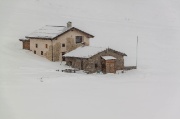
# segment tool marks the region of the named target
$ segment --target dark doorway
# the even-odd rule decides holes
[[[95,64],[95,68],[97,69],[98,68],[98,64],[96,62]]]
[[[83,60],[81,60],[81,70],[83,70]]]
[[[62,61],[65,61],[65,57],[63,56],[65,53],[66,52],[62,52]]]
[[[41,51],[41,55],[43,55],[43,51]]]

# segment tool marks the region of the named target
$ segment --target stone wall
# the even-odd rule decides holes
[[[61,48],[61,44],[59,42],[55,44],[54,43],[53,50],[53,61],[59,61],[59,57],[61,50],[60,52]]]
[[[50,52],[52,55],[52,48],[51,50],[52,44],[51,40],[39,39],[30,39],[30,50],[34,52],[35,50],[36,52],[36,54],[40,56],[45,57],[50,60],[51,59],[53,58],[49,58],[53,56],[50,56]],[[41,51],[43,51],[43,55],[41,55]],[[38,46],[39,47],[36,47],[36,43]],[[47,45],[49,47],[46,47],[46,43]]]
[[[83,42],[85,42],[85,45],[89,45],[89,38],[83,33],[76,30],[72,30],[68,32],[67,33],[62,35],[62,36],[57,37],[57,39],[53,40],[53,45],[54,45],[53,49],[54,53],[53,55],[54,57],[54,61],[62,61],[62,53],[64,52],[66,53],[71,51],[77,48],[78,47],[82,46],[82,44],[80,43],[76,43],[76,39],[75,41],[76,36],[83,36]],[[65,47],[62,47],[62,44],[65,44]]]
[[[67,44],[66,47],[67,51],[69,52],[77,48],[77,47],[74,41],[74,38],[67,38],[66,43]]]
[[[82,59],[78,58],[73,58],[69,57],[67,58],[66,59],[66,65],[73,67],[71,68],[76,68],[81,70],[81,63]]]
[[[73,68],[84,69],[82,70],[86,71],[90,73],[93,73],[98,71],[102,71],[102,66],[103,58],[102,60],[101,56],[112,56],[116,58],[115,63],[115,67],[117,70],[121,70],[124,69],[124,61],[123,54],[120,53],[111,49],[110,49],[103,51],[95,55],[90,58],[87,59],[83,58],[78,58],[66,57],[66,63],[67,65],[71,65]],[[84,68],[81,68],[82,67]]]
[[[52,45],[51,45],[47,48],[50,49],[45,53],[45,57],[49,60],[52,61]]]
[[[88,66],[83,69],[93,73],[94,72],[98,71],[99,69],[101,72],[102,68],[102,60],[101,56],[112,56],[116,58],[115,63],[115,67],[117,70],[121,70],[124,69],[124,60],[123,55],[122,55],[118,53],[113,51],[114,50],[109,49],[107,50],[106,50],[97,54],[90,58],[88,60],[89,64],[88,62],[89,65],[86,65]],[[95,67],[95,64],[97,64],[97,67]]]
[[[53,61],[59,61],[59,57],[60,51],[61,46],[60,43],[55,43],[57,44],[53,45],[53,48],[51,44],[48,49],[48,50],[45,54],[45,56],[48,60]],[[53,51],[52,52],[52,50],[53,50]],[[53,53],[53,54],[52,55],[52,53]],[[53,56],[53,57],[52,58],[52,56]]]
[[[89,38],[83,33],[76,30],[72,30],[60,36],[55,39],[51,40],[43,39],[30,39],[30,50],[34,52],[35,50],[37,55],[45,57],[49,60],[52,61],[52,58],[54,62],[55,61],[62,61],[62,53],[65,52],[69,52],[83,45],[80,43],[76,43],[75,40],[76,36],[83,36],[83,42],[85,42],[85,45],[89,45]],[[62,47],[62,44],[65,44],[65,47]],[[36,44],[38,44],[38,47],[36,47]],[[40,53],[43,52],[43,55]],[[53,49],[53,53],[52,55],[52,51]],[[48,47],[45,46],[47,45]],[[53,55],[53,58],[52,57]]]

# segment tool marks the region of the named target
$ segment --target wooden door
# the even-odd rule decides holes
[[[106,73],[115,73],[116,72],[115,69],[115,63],[113,62],[107,62],[106,65]]]
[[[24,41],[23,44],[23,49],[31,50],[30,49],[30,42],[28,41]]]

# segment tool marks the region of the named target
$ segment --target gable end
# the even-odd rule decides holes
[[[94,38],[94,36],[90,34],[79,29],[74,27],[71,27],[71,28],[62,33],[55,37],[53,38],[56,38],[63,35],[64,34],[72,30],[76,30],[83,33],[87,35],[88,38]]]

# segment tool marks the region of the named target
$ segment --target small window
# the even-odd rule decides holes
[[[76,43],[82,43],[83,38],[81,37],[83,36],[76,36]]]
[[[43,51],[41,51],[41,55],[43,55]]]
[[[34,49],[34,54],[36,54],[36,51]]]
[[[65,47],[65,44],[62,44],[62,47]]]
[[[48,48],[48,44],[45,44],[45,48]]]
[[[38,48],[38,44],[36,44],[36,48]]]

